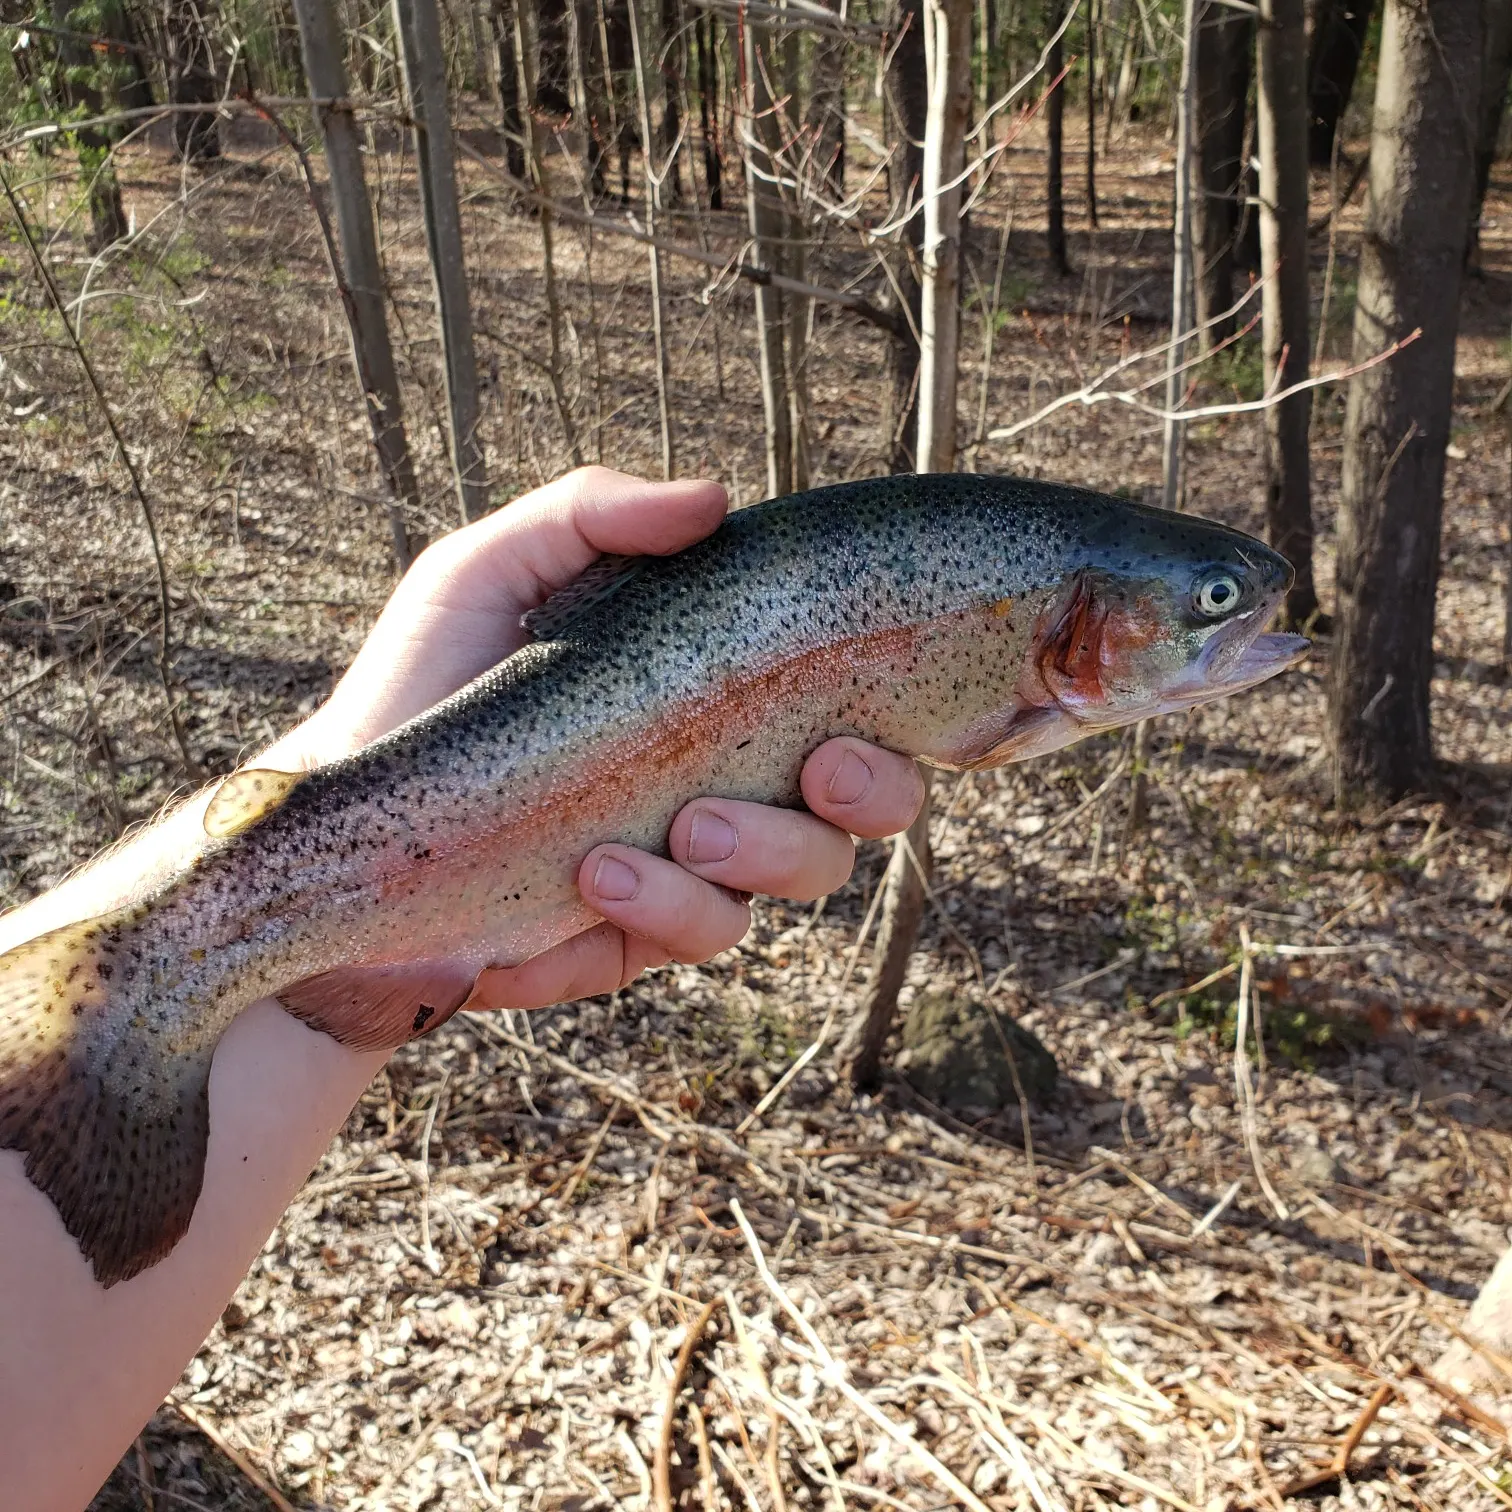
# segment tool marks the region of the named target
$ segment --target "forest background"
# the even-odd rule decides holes
[[[419,546],[578,462],[722,479],[737,503],[852,476],[952,468],[1050,478],[1186,507],[1271,536],[1303,569],[1287,612],[1317,640],[1303,668],[1255,694],[1011,770],[942,780],[909,846],[866,848],[851,886],[812,909],[766,902],[743,949],[600,999],[501,1024],[468,1016],[394,1058],[279,1229],[220,1325],[95,1506],[1010,1507],[1501,1504],[1510,1502],[1508,1286],[1481,1288],[1508,1239],[1512,1109],[1508,665],[1512,197],[1498,156],[1512,54],[1512,6],[1490,0],[1081,0],[1077,5],[628,0],[14,4],[1,4],[0,487],[0,903],[25,899],[190,785],[229,768],[318,702]]]

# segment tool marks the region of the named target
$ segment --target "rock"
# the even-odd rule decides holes
[[[1501,1396],[1512,1388],[1512,1249],[1507,1251],[1493,1270],[1463,1324],[1464,1338],[1456,1338],[1433,1367],[1432,1375],[1469,1396],[1488,1388]],[[1477,1351],[1475,1343],[1484,1347]]]
[[[903,1049],[897,1065],[911,1085],[932,1102],[952,1111],[991,1112],[1018,1107],[1018,1096],[1002,1040],[1006,1037],[1026,1097],[1035,1104],[1045,1104],[1056,1090],[1058,1071],[1053,1057],[1035,1036],[1001,1011],[994,1012],[953,988],[920,990],[907,1014],[902,1033]]]
[[[1330,1185],[1338,1179],[1339,1173],[1337,1164],[1329,1153],[1315,1144],[1303,1144],[1293,1150],[1290,1157],[1290,1166],[1293,1176],[1306,1187],[1315,1188]]]

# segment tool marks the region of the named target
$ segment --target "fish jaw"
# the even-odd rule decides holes
[[[1254,687],[1299,664],[1311,650],[1311,643],[1306,637],[1292,633],[1270,632],[1257,634],[1239,646],[1208,644],[1195,665],[1192,680],[1168,689],[1162,712],[1187,708]]]

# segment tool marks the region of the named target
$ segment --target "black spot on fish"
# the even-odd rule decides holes
[[[422,1033],[429,1021],[435,1015],[436,1011],[434,1007],[422,1004],[415,1015],[412,1024],[412,1032],[417,1035]]]

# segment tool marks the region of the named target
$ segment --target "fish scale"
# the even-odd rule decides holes
[[[209,801],[203,850],[132,908],[58,929],[0,956],[0,1148],[18,1149],[105,1285],[127,1278],[169,1253],[189,1224],[203,1177],[210,1059],[226,1027],[247,1004],[270,993],[304,1022],[350,1046],[388,1049],[445,1021],[466,999],[480,969],[518,963],[598,923],[576,890],[576,868],[596,843],[617,841],[664,853],[672,817],[700,793],[796,806],[803,759],[829,737],[854,735],[949,769],[972,769],[1049,752],[1085,735],[1251,685],[1295,662],[1306,642],[1261,632],[1290,584],[1290,567],[1264,544],[1219,525],[1072,488],[1027,481],[941,475],[858,482],[768,502],[733,514],[711,537],[674,556],[603,563],[526,619],[540,638],[443,703],[356,754],[306,775],[247,769],[226,778]]]

